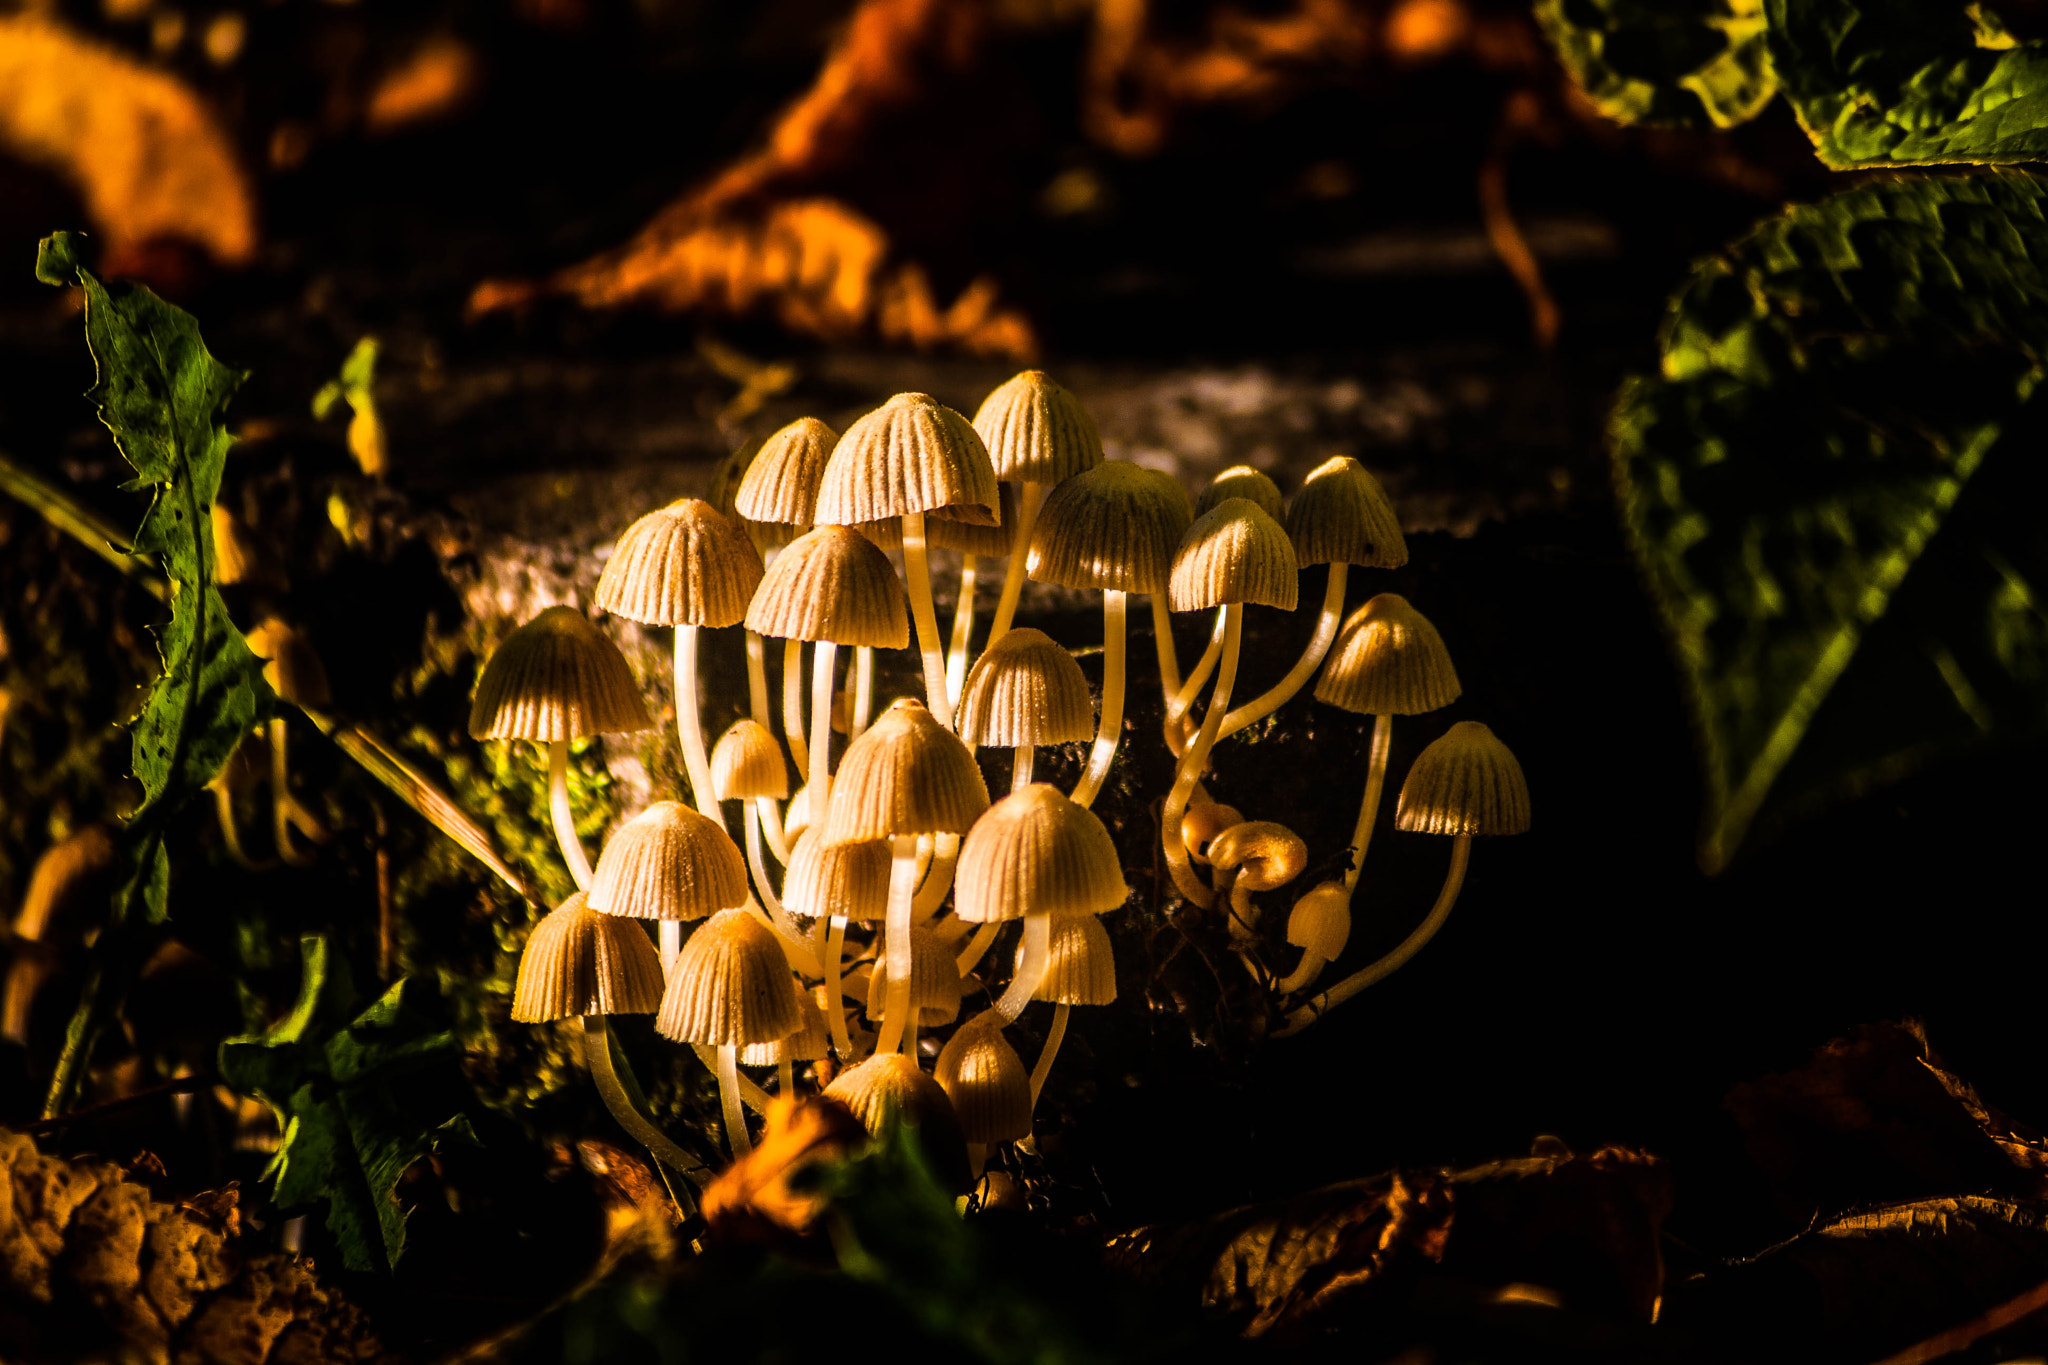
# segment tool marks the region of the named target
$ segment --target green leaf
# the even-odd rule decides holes
[[[472,1140],[465,1118],[444,1101],[424,1112],[410,1098],[418,1088],[394,1084],[428,1068],[450,1064],[460,1053],[455,1037],[429,1014],[430,988],[403,978],[361,1012],[346,966],[321,935],[301,939],[305,974],[293,1012],[263,1035],[230,1039],[220,1046],[220,1074],[233,1089],[260,1097],[277,1112],[284,1139],[268,1173],[276,1177],[274,1200],[286,1210],[326,1202],[328,1224],[350,1269],[390,1271],[404,1250],[405,1216],[393,1193],[405,1169],[452,1137]],[[463,1088],[452,1076],[440,1093],[459,1094]]]
[[[1625,124],[1729,127],[1755,118],[1779,88],[1765,34],[1764,0],[1535,0],[1535,16],[1570,75],[1605,116]]]
[[[1707,784],[1700,853],[1709,870],[1726,865],[1750,829],[1883,781],[1948,750],[2039,732],[2048,704],[2048,524],[2041,519],[2043,403],[2035,397],[2048,355],[2048,181],[2015,171],[1871,183],[1771,219],[1700,268],[1673,301],[1662,332],[1663,376],[1626,382],[1609,426],[1624,520],[1675,647],[1697,723]]]
[[[1834,168],[1967,162],[1992,163],[2040,160],[2048,155],[2048,42],[2017,42],[1997,18],[1994,6],[1945,0],[1768,0],[1771,54],[1789,99],[1824,162]]]

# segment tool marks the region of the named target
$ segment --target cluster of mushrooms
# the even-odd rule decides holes
[[[1248,967],[1291,1008],[1279,1033],[1294,1032],[1407,961],[1445,920],[1462,884],[1472,838],[1526,830],[1529,794],[1515,757],[1483,724],[1459,723],[1419,754],[1399,794],[1397,828],[1452,838],[1450,869],[1434,910],[1402,945],[1325,991],[1309,992],[1347,943],[1352,898],[1380,804],[1393,717],[1443,708],[1461,689],[1439,633],[1399,595],[1380,593],[1341,623],[1349,566],[1395,568],[1408,553],[1379,482],[1352,458],[1334,458],[1315,470],[1285,508],[1272,480],[1246,467],[1219,476],[1194,506],[1170,475],[1103,457],[1094,422],[1077,399],[1039,371],[1024,371],[991,393],[972,421],[923,394],[899,394],[837,435],[816,418],[799,419],[765,441],[732,490],[730,511],[687,498],[641,517],[621,535],[594,592],[599,610],[674,631],[676,722],[693,805],[659,800],[611,832],[593,869],[575,829],[566,775],[571,740],[655,726],[619,649],[574,607],[552,606],[508,636],[482,672],[469,725],[474,737],[546,746],[554,830],[578,891],[534,928],[520,962],[512,1018],[534,1023],[581,1018],[592,1076],[618,1120],[665,1163],[702,1180],[706,1170],[652,1124],[621,1077],[607,1016],[653,1012],[659,1034],[694,1048],[717,1077],[733,1156],[751,1149],[747,1109],[765,1110],[770,1095],[741,1069],[773,1070],[780,1094],[795,1094],[800,1066],[874,1130],[900,1116],[958,1134],[976,1172],[992,1147],[1030,1138],[1032,1114],[1074,1007],[1110,1004],[1117,992],[1109,937],[1098,920],[1130,897],[1112,836],[1091,809],[1124,739],[1127,595],[1150,597],[1169,745],[1179,763],[1160,823],[1164,862],[1190,911],[1226,914]],[[1281,707],[1314,677],[1316,699],[1376,719],[1348,874],[1301,897],[1286,926],[1300,962],[1282,978],[1256,961],[1254,894],[1287,884],[1309,863],[1301,838],[1213,799],[1202,784],[1213,745]],[[1294,609],[1301,567],[1328,565],[1327,591],[1312,642],[1280,684],[1233,709],[1246,605]],[[1011,621],[1026,577],[1102,596],[1100,705],[1069,649]],[[707,751],[698,695],[699,632],[744,624],[752,709]],[[925,692],[874,711],[874,650],[908,647],[914,621]],[[977,556],[1008,556],[1002,592],[980,656],[970,659]],[[1071,793],[1032,779],[1037,748],[1089,740],[1093,747]],[[963,555],[958,612],[947,635],[936,620],[928,546]],[[1041,1055],[1027,1067],[1003,1032],[1033,1000],[1054,1007]],[[1214,613],[1208,648],[1183,677],[1168,613]],[[974,752],[984,745],[1013,751],[1011,790],[992,802]],[[766,641],[783,645],[781,715],[770,708]],[[927,1075],[921,1032],[954,1025]],[[963,1002],[986,985],[993,1005],[958,1024]],[[1015,951],[989,958],[1006,924],[1021,925]],[[1008,981],[979,979],[983,961],[1009,963]],[[802,650],[812,647],[807,725]],[[835,715],[847,741],[832,762]]]

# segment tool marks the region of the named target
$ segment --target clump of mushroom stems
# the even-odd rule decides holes
[[[1325,658],[1338,632],[1343,612],[1349,565],[1342,561],[1329,564],[1325,596],[1311,639],[1287,675],[1262,695],[1234,709],[1223,719],[1218,738],[1225,738],[1268,716],[1294,697],[1313,677]]]
[[[1218,609],[1209,641],[1194,667],[1167,700],[1164,734],[1169,749],[1177,757],[1184,753],[1188,735],[1186,720],[1195,700],[1220,661],[1227,624],[1224,610]]]
[[[1052,920],[1050,914],[1043,912],[1027,912],[1023,918],[1022,950],[1015,975],[994,1007],[1005,1023],[1014,1022],[1021,1014],[1042,980],[1050,954]]]
[[[681,1149],[647,1118],[625,1087],[612,1059],[607,1017],[602,1014],[582,1015],[585,1055],[590,1075],[607,1108],[625,1131],[663,1163],[697,1183],[702,1183],[710,1176],[703,1164]]]
[[[1097,732],[1086,767],[1070,798],[1084,808],[1090,806],[1105,784],[1122,736],[1126,672],[1127,616],[1127,593],[1116,589],[1103,590],[1103,685]],[[1030,782],[1028,773],[1013,786],[1013,791]]]
[[[952,727],[952,709],[947,695],[945,645],[937,623],[929,566],[924,512],[912,512],[902,515],[902,551],[908,597],[922,661],[927,707],[938,724],[949,731]]]
[[[1243,604],[1227,602],[1223,607],[1221,655],[1215,686],[1200,729],[1181,756],[1174,783],[1162,813],[1162,848],[1171,876],[1185,898],[1203,909],[1214,906],[1214,891],[1194,872],[1179,833],[1180,822],[1195,791],[1227,709],[1238,666],[1242,634]]]

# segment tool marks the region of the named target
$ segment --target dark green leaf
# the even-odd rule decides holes
[[[1710,869],[1725,865],[1752,826],[1890,777],[1944,750],[2037,731],[2048,712],[2043,643],[2048,540],[2040,517],[2042,414],[2035,395],[2048,355],[2048,185],[2032,175],[1993,171],[1978,176],[1871,183],[1773,219],[1700,268],[1673,302],[1662,333],[1663,376],[1627,382],[1610,423],[1624,518],[1674,643],[1696,717],[1708,785],[1700,854]]]
[[[1766,41],[1763,0],[1536,0],[1535,15],[1570,75],[1605,116],[1625,124],[1729,127],[1755,117],[1779,88]]]

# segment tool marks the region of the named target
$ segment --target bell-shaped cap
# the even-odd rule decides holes
[[[1275,518],[1247,500],[1231,497],[1197,518],[1184,536],[1174,558],[1169,583],[1169,605],[1173,611],[1205,610],[1229,603],[1251,603],[1293,611],[1297,600],[1297,568],[1291,543]]]
[[[1529,793],[1521,767],[1509,749],[1483,723],[1468,721],[1457,724],[1418,754],[1403,785],[1397,809],[1396,828],[1403,831],[1453,836],[1513,835],[1528,831],[1530,819]]]
[[[1313,952],[1325,960],[1333,961],[1340,957],[1347,943],[1351,925],[1351,892],[1340,879],[1321,883],[1297,900],[1290,913],[1285,932],[1288,944]]]
[[[795,993],[802,1021],[798,1029],[781,1039],[767,1043],[748,1044],[740,1049],[737,1060],[740,1065],[758,1067],[777,1065],[786,1060],[796,1062],[820,1060],[827,1055],[829,1047],[828,1024],[815,998],[809,993],[800,990]]]
[[[908,608],[904,589],[886,555],[864,536],[841,526],[819,526],[784,547],[762,578],[745,616],[747,628],[767,637],[885,648],[902,648],[908,644]]]
[[[1300,875],[1308,863],[1307,845],[1294,831],[1276,822],[1250,821],[1228,828],[1215,838],[1208,850],[1209,861],[1218,868],[1238,868],[1236,884],[1248,890],[1268,890],[1285,884]]]
[[[933,1076],[951,1100],[965,1139],[971,1143],[993,1145],[1017,1140],[1029,1135],[1033,1108],[1029,1069],[1003,1035],[1000,1016],[990,1010],[959,1028],[940,1052]]]
[[[1268,475],[1250,465],[1238,465],[1220,472],[1202,492],[1195,505],[1194,516],[1199,519],[1228,499],[1239,498],[1252,502],[1276,522],[1283,517],[1283,498],[1277,485]]]
[[[885,919],[892,855],[888,841],[870,841],[835,845],[826,842],[818,831],[806,829],[793,845],[782,891],[783,906],[793,915],[809,918],[838,915],[856,922],[877,922]]]
[[[816,522],[816,507],[824,469],[839,435],[817,417],[801,417],[771,434],[764,442],[741,480],[734,497],[734,510],[748,522],[808,526]]]
[[[1317,564],[1339,563],[1388,568],[1403,566],[1409,557],[1397,516],[1379,481],[1353,457],[1333,457],[1313,471],[1288,506],[1285,524],[1301,568]]]
[[[999,521],[996,525],[981,524],[956,518],[949,511],[936,513],[927,519],[925,529],[928,546],[949,549],[959,553],[991,557],[1007,556],[1012,550],[1012,537],[1017,515],[1016,485],[999,484]],[[883,549],[901,548],[901,521],[892,521],[865,524],[858,528]]]
[[[606,914],[639,919],[695,920],[745,903],[749,889],[744,860],[723,825],[676,801],[655,802],[612,833],[601,851],[588,892],[592,909]]]
[[[1059,918],[1053,921],[1045,970],[1032,996],[1034,1000],[1057,1004],[1093,1006],[1112,1004],[1116,997],[1115,970],[1110,938],[1099,920],[1092,916]],[[1017,964],[1021,966],[1021,946]]]
[[[823,833],[830,843],[862,842],[904,835],[965,832],[989,806],[986,784],[970,751],[954,734],[939,725],[922,703],[906,698],[897,700],[845,751],[833,784]]]
[[[322,708],[331,701],[328,679],[324,667],[302,631],[275,617],[265,617],[246,637],[252,653],[265,660],[263,675],[266,682],[281,699],[294,706]]]
[[[717,799],[787,798],[789,792],[788,770],[781,745],[767,727],[751,719],[742,719],[732,724],[714,747],[711,757],[713,791]]]
[[[1166,590],[1176,549],[1192,522],[1185,492],[1172,477],[1123,461],[1107,461],[1062,483],[1046,496],[1033,530],[1027,568],[1032,579],[1078,590],[1108,589],[1156,594]]]
[[[1445,645],[1435,627],[1399,594],[1382,593],[1369,600],[1346,620],[1321,671],[1314,693],[1317,700],[1360,714],[1388,715],[1420,714],[1447,706],[1461,694],[1461,686]]]
[[[1091,415],[1077,398],[1040,370],[1026,370],[1012,377],[984,398],[972,423],[987,448],[998,480],[1052,485],[1100,465],[1103,459],[1101,440]]]
[[[1019,627],[1008,632],[981,655],[967,675],[960,695],[957,724],[962,740],[969,745],[1005,747],[1038,746],[1089,740],[1095,729],[1092,697],[1086,680],[1070,652],[1038,630]]]
[[[956,912],[962,921],[981,923],[1020,918],[1029,912],[1058,916],[1090,916],[1119,908],[1129,896],[1115,845],[1101,819],[1048,784],[1033,783],[993,804],[963,840],[955,875]]]
[[[986,448],[968,419],[923,393],[903,393],[853,423],[837,442],[824,471],[815,517],[818,524],[851,525],[914,513],[950,509],[957,520],[998,525],[999,508],[996,476]]]
[[[725,1046],[772,1042],[794,1033],[803,1023],[794,978],[774,934],[745,910],[721,910],[690,935],[671,969],[656,1021],[657,1032],[675,1041]]]
[[[566,605],[548,608],[510,634],[491,657],[480,676],[470,715],[469,732],[475,739],[521,739],[538,742],[564,741],[598,734],[639,731],[654,728],[645,703],[622,654],[580,611]]]
[[[879,1134],[892,1122],[904,1121],[926,1132],[958,1134],[958,1119],[944,1090],[909,1057],[895,1052],[879,1053],[840,1073],[825,1090],[824,1095],[845,1105],[871,1134]]]
[[[600,609],[644,624],[725,627],[741,622],[763,573],[761,555],[746,534],[704,500],[686,497],[637,519],[620,537],[599,578],[594,600]]]
[[[911,1003],[921,1027],[933,1027],[950,1023],[958,1016],[962,994],[961,980],[954,955],[934,931],[921,924],[912,928],[913,966],[911,976]],[[866,1013],[872,1022],[885,1018],[888,993],[887,954],[878,960],[870,977]]]
[[[663,985],[659,958],[644,929],[629,921],[606,916],[589,909],[583,892],[575,893],[535,925],[521,954],[511,1015],[514,1022],[536,1023],[589,1014],[652,1013],[661,1002]]]

